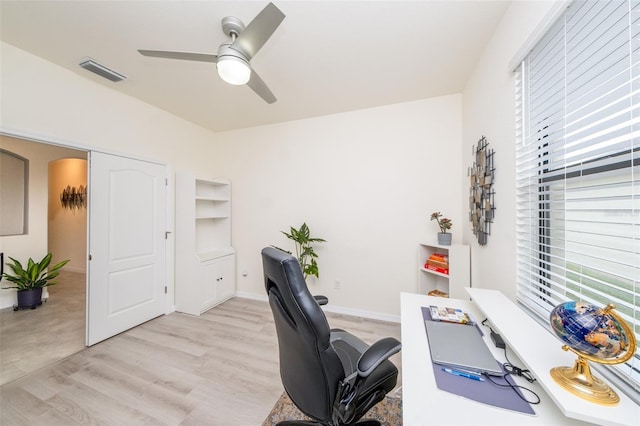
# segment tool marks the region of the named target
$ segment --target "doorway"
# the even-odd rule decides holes
[[[49,168],[44,166],[50,158],[45,155],[57,150],[74,151],[84,157],[90,156],[89,185],[84,241],[88,242],[77,264],[87,267],[75,281],[85,284],[83,322],[75,317],[74,324],[84,323],[81,350],[86,345],[91,345],[167,312],[166,254],[167,250],[167,165],[93,151],[84,151],[50,145],[45,142],[33,142],[0,134],[0,146],[8,150],[33,150],[28,155],[20,154],[26,158],[34,158],[29,181],[29,234],[0,236],[0,250],[15,258],[26,259],[33,253],[46,253],[49,249],[46,220],[47,210],[47,179],[36,173]],[[27,341],[30,345],[28,350],[20,356],[22,364],[31,355],[56,353],[55,348],[46,348],[46,339],[37,339],[32,329],[44,330],[45,336],[55,336],[53,325],[57,320],[50,318],[52,310],[45,309],[49,314],[44,321],[25,321],[13,328],[21,331],[17,334],[21,340],[13,342],[2,340],[2,363],[13,359],[4,356],[4,348],[18,347]],[[14,368],[10,375],[11,367],[16,367],[18,359],[14,364],[0,371],[3,384],[29,372]],[[10,310],[12,314],[35,313],[31,310],[14,312],[11,305],[15,302],[15,290],[0,300],[2,310]],[[1,332],[2,339],[10,338],[12,333]],[[0,327],[10,323],[0,318]],[[11,319],[19,319],[21,315],[13,315]],[[65,267],[68,273],[78,272]],[[55,361],[48,358],[47,365]],[[91,186],[96,195],[92,197]],[[68,276],[68,283],[74,281]]]
[[[12,311],[16,296],[14,290],[1,290],[0,295],[0,363],[0,384],[6,383],[82,350],[85,346],[86,310],[86,243],[87,237],[86,210],[73,212],[58,209],[54,215],[48,202],[60,204],[58,188],[52,188],[57,194],[52,197],[49,193],[49,163],[64,158],[74,158],[85,162],[88,156],[86,151],[44,144],[0,134],[0,147],[29,159],[28,221],[30,225],[26,234],[0,237],[0,251],[5,252],[5,260],[9,255],[23,262],[35,253],[54,253],[54,262],[71,258],[56,280],[57,284],[46,289],[44,305],[34,310]],[[62,218],[66,225],[51,226],[52,221]],[[3,279],[2,286],[7,285]]]

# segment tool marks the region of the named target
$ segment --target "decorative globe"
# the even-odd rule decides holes
[[[622,325],[609,313],[605,310],[597,308],[590,304],[570,301],[555,307],[550,315],[551,326],[559,338],[567,345],[580,354],[589,355],[599,359],[607,359],[619,357],[629,347],[629,340]]]
[[[550,321],[552,328],[556,334],[565,344],[561,349],[573,351],[578,357],[573,367],[555,367],[551,369],[550,373],[554,380],[567,391],[592,402],[604,405],[616,405],[620,400],[617,394],[605,383],[601,380],[592,376],[587,360],[610,365],[625,362],[632,357],[636,349],[636,342],[634,332],[619,315],[614,312],[614,306],[610,304],[604,308],[599,308],[587,303],[569,301],[556,306],[550,314]]]

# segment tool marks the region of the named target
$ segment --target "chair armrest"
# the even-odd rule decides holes
[[[402,345],[397,339],[390,337],[382,339],[367,348],[367,344],[353,336],[341,330],[332,330],[332,339],[339,340],[351,341],[358,344],[352,348],[361,347],[365,352],[358,351],[361,355],[358,360],[356,370],[340,381],[339,386],[333,406],[334,418],[340,420],[335,424],[352,424],[356,411],[356,404],[351,404],[359,393],[359,387],[376,368],[394,354],[400,351]]]
[[[382,362],[388,359],[388,358],[401,350],[401,344],[396,338],[388,337],[378,341],[369,347],[360,357],[357,364],[358,376],[362,377],[366,377],[372,373]]]
[[[325,305],[328,303],[328,299],[326,296],[322,295],[315,295],[313,296],[319,306]]]

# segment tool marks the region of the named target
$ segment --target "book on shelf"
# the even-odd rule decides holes
[[[429,258],[425,264],[435,266],[441,268],[448,269],[449,267],[448,263],[430,259]]]
[[[427,264],[426,266],[425,264],[425,269],[437,272],[448,275],[449,273],[449,269],[447,268],[443,268],[429,264]]]
[[[431,305],[430,308],[430,312],[432,320],[462,324],[467,324],[471,325],[476,323],[472,318],[471,315],[458,308],[443,307],[439,306]]]
[[[449,297],[448,294],[437,289],[435,289],[430,291],[426,294],[429,296],[440,297],[447,298]]]
[[[448,255],[443,253],[434,253],[430,255],[429,258],[431,260],[439,261],[444,263],[448,263]]]
[[[448,255],[440,253],[433,253],[428,258],[425,263],[425,268],[437,271],[443,273],[448,273],[449,266],[448,261]]]

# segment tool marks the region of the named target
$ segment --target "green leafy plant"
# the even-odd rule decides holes
[[[324,239],[311,237],[309,228],[307,224],[303,223],[299,229],[290,226],[290,232],[281,231],[287,238],[294,241],[296,253],[295,254],[300,264],[305,280],[310,274],[319,278],[319,272],[318,265],[316,260],[318,256],[315,252],[312,244],[326,242]],[[291,252],[274,246],[274,247],[287,252],[291,254]]]
[[[452,223],[450,219],[446,218],[442,218],[441,219],[442,215],[440,212],[435,212],[431,214],[431,220],[436,220],[440,229],[442,233],[447,233],[447,230],[451,229],[452,225]]]
[[[2,277],[13,283],[13,286],[3,287],[5,289],[15,288],[19,291],[28,290],[50,286],[57,284],[52,280],[59,275],[59,270],[69,262],[69,260],[65,260],[57,264],[46,270],[51,261],[52,253],[48,253],[40,262],[36,262],[30,257],[25,270],[19,261],[9,256],[12,263],[7,263],[13,272],[13,274],[3,273]]]

